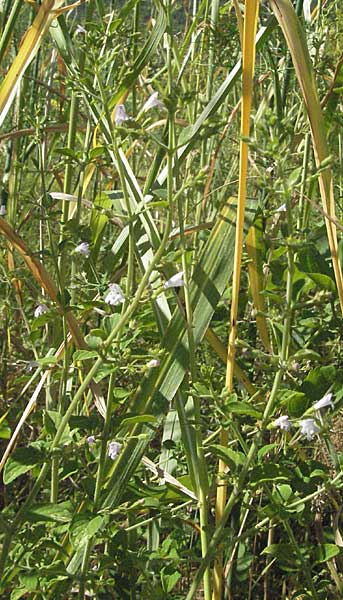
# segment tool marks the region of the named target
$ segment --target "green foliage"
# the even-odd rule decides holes
[[[270,353],[260,339],[248,264],[252,255],[244,250],[239,302],[235,393],[227,394],[225,370],[235,239],[241,85],[241,52],[236,16],[232,4],[206,0],[200,3],[88,1],[55,18],[27,69],[3,125],[0,140],[1,163],[0,328],[1,367],[0,440],[3,454],[0,529],[0,598],[64,599],[183,599],[212,597],[211,571],[215,554],[223,551],[227,587],[233,599],[302,598],[335,599],[343,595],[340,497],[342,485],[342,320],[320,200],[319,175],[329,163],[333,172],[338,232],[341,237],[342,158],[341,113],[342,64],[340,59],[343,12],[339,2],[320,3],[318,15],[308,24],[300,17],[323,104],[330,158],[316,169],[308,122],[285,41],[267,2],[260,7],[263,26],[258,35],[245,233],[253,222],[258,229],[256,275],[264,302]],[[0,5],[0,57],[3,74],[9,69],[36,14],[32,4],[6,1]],[[216,485],[227,485],[228,497],[223,521],[215,521]],[[330,392],[332,404],[317,410],[313,405]],[[303,419],[313,419],[314,434],[303,432]],[[42,265],[57,288],[53,295]],[[48,310],[35,316],[36,306],[44,304]],[[182,271],[176,287],[170,279]],[[218,435],[224,428],[227,444]]]

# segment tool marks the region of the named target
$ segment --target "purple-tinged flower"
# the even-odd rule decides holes
[[[125,121],[129,120],[129,116],[127,115],[126,110],[124,104],[118,104],[116,108],[115,116],[114,120],[116,125],[118,126],[122,125]]]
[[[75,248],[75,252],[76,252],[82,255],[86,258],[88,258],[90,255],[90,247],[88,242],[82,242]]]
[[[310,442],[314,436],[314,435],[320,431],[320,429],[313,418],[308,418],[300,421],[301,433],[302,435],[306,435],[307,438]]]
[[[115,441],[111,441],[109,444],[108,449],[108,455],[111,460],[115,460],[118,456],[121,450],[121,444]]]
[[[150,368],[156,368],[160,366],[160,360],[158,359],[152,359],[147,363],[147,367]]]
[[[148,99],[143,106],[142,111],[143,112],[150,110],[152,108],[156,107],[160,108],[164,108],[164,106],[162,102],[158,99],[158,92],[155,92],[151,94],[151,95]]]
[[[180,271],[182,272],[177,273],[170,278],[164,285],[164,288],[168,289],[169,288],[181,287],[185,285],[184,278],[183,280],[184,275],[184,271]]]
[[[91,436],[88,436],[86,440],[88,445],[91,446],[95,444],[96,443],[96,439],[94,435],[89,435]]]
[[[86,34],[87,32],[85,28],[79,24],[78,24],[75,31],[76,31],[76,34],[82,33],[80,34]]]
[[[48,312],[49,309],[48,308],[45,304],[39,304],[35,309],[34,313],[34,317],[37,318]]]
[[[110,290],[104,299],[105,303],[114,306],[125,302],[125,298],[122,290],[118,284],[110,284],[109,289],[110,287]]]
[[[334,408],[334,406],[332,400],[332,393],[326,393],[320,400],[313,404],[313,408],[316,410],[320,410],[320,409],[328,407]]]
[[[278,427],[282,430],[287,431],[292,427],[292,424],[288,416],[289,415],[283,415],[279,417],[274,421],[274,426],[277,427]]]

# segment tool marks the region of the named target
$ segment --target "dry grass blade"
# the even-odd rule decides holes
[[[283,32],[289,48],[309,118],[314,151],[317,169],[320,169],[319,176],[319,186],[324,210],[331,218],[325,218],[326,227],[333,266],[341,308],[343,315],[343,280],[342,273],[338,258],[338,248],[336,226],[331,219],[335,220],[335,204],[333,188],[332,172],[330,166],[321,169],[322,164],[329,158],[329,151],[324,120],[319,100],[311,62],[303,29],[291,3],[290,0],[270,0],[271,6]]]
[[[2,124],[6,116],[14,98],[21,80],[26,70],[32,61],[40,47],[44,36],[48,30],[53,20],[56,16],[56,10],[63,6],[64,0],[43,0],[42,4],[33,22],[25,34],[19,51],[6,76],[0,87],[0,125]]]
[[[0,462],[0,472],[2,471],[13,447],[16,441],[21,429],[27,418],[33,409],[36,403],[39,394],[48,376],[49,371],[48,370],[43,373],[37,386],[29,401],[26,406],[24,411],[8,443]]]
[[[226,386],[229,392],[232,390],[235,358],[235,344],[237,329],[237,318],[242,252],[244,229],[248,159],[248,144],[243,139],[249,137],[250,129],[250,117],[253,89],[253,79],[256,49],[255,44],[259,4],[258,0],[246,0],[243,35],[242,82],[242,102],[240,156],[238,201],[233,278],[232,298],[230,322],[230,334],[229,339],[226,381]],[[222,553],[219,549],[216,558],[214,570],[213,593],[213,600],[220,600],[222,596],[223,572],[223,564]],[[226,482],[219,481],[217,490],[216,505],[216,524],[221,521],[226,502]],[[226,430],[222,429],[219,442],[226,447],[228,439]],[[219,461],[219,473],[224,472],[225,466],[224,461]]]

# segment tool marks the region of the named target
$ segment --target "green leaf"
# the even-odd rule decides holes
[[[171,592],[181,577],[181,573],[172,566],[167,566],[161,570],[161,581],[164,592],[169,593]]]
[[[307,410],[309,403],[308,399],[304,393],[296,391],[288,390],[284,390],[283,395],[283,400],[281,401],[281,405],[286,407],[285,409],[287,413],[290,417],[298,418]]]
[[[270,443],[272,444],[268,444],[259,449],[257,454],[258,458],[258,461],[261,461],[266,454],[267,454],[277,447],[277,444],[275,443]]]
[[[335,383],[337,370],[334,365],[329,365],[325,366],[319,366],[314,368],[307,376],[304,380],[301,386],[301,389],[312,402],[320,399],[327,391],[330,386]]]
[[[95,517],[90,514],[81,514],[75,516],[71,525],[70,530],[70,535],[71,541],[73,545],[76,549],[83,546],[99,531],[102,526],[104,522],[104,517],[99,515]]]
[[[340,547],[334,544],[326,543],[328,544],[323,544],[316,546],[314,554],[313,559],[315,563],[320,563],[325,562],[333,558],[338,555],[341,551]]]
[[[94,358],[98,358],[99,355],[97,351],[93,350],[77,350],[73,355],[73,360],[74,362],[78,361],[82,361]]]
[[[213,444],[206,449],[220,458],[232,469],[234,469],[245,464],[246,460],[246,456],[241,452],[237,451],[233,451],[233,450],[224,446],[217,444]]]
[[[278,544],[272,544],[268,546],[262,550],[261,554],[271,556],[277,558],[283,562],[288,563],[293,562],[295,557],[295,552],[294,548],[291,544],[285,543],[280,543]]]
[[[225,412],[244,415],[253,417],[259,420],[262,416],[262,413],[248,403],[243,401],[230,401],[225,404]]]
[[[45,459],[45,455],[43,451],[37,447],[36,447],[32,444],[26,447],[17,448],[5,464],[3,479],[5,485],[12,483],[15,479],[31,470],[35,466],[43,463]]]
[[[61,523],[66,523],[71,521],[73,515],[72,510],[72,504],[68,501],[59,503],[37,504],[32,505],[26,514],[27,519],[31,522],[50,521]]]
[[[281,481],[288,481],[291,479],[292,475],[291,471],[284,467],[280,465],[268,463],[263,465],[259,465],[253,468],[251,472],[250,479],[251,484],[258,485],[264,482],[270,481],[274,482]]]
[[[138,423],[156,423],[156,417],[153,415],[144,414],[142,415],[137,415],[125,418],[121,421],[121,425],[125,427],[128,426]]]

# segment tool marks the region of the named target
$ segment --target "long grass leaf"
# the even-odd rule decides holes
[[[56,15],[56,9],[62,6],[64,0],[44,0],[32,24],[27,31],[21,44],[20,49],[0,87],[0,124],[1,126],[9,110],[21,81],[22,77],[38,51],[44,37]]]
[[[333,266],[341,309],[343,315],[343,278],[338,256],[338,248],[336,227],[334,223],[335,215],[335,204],[333,187],[332,172],[330,166],[320,167],[330,157],[324,120],[318,96],[314,74],[304,32],[299,19],[296,14],[290,0],[270,0],[271,6],[283,32],[291,55],[309,118],[316,164],[319,170],[319,184],[324,212],[329,215],[330,219],[325,218],[326,227]]]
[[[235,239],[235,248],[233,272],[232,297],[230,320],[230,328],[226,380],[226,386],[229,392],[232,392],[235,357],[235,344],[237,332],[237,321],[240,281],[245,215],[248,160],[248,143],[242,138],[248,138],[250,133],[250,118],[253,90],[253,81],[256,47],[255,43],[257,26],[259,4],[258,0],[246,0],[243,32],[242,81],[242,99],[241,130],[238,197],[237,220]],[[215,561],[213,584],[213,600],[220,600],[222,596],[223,576],[223,560],[221,548],[219,549]],[[218,484],[216,502],[216,523],[221,522],[226,502],[226,481],[220,480]],[[227,445],[228,440],[227,431],[222,428],[220,438],[221,445]],[[225,472],[225,463],[220,459],[219,464],[219,473]]]

